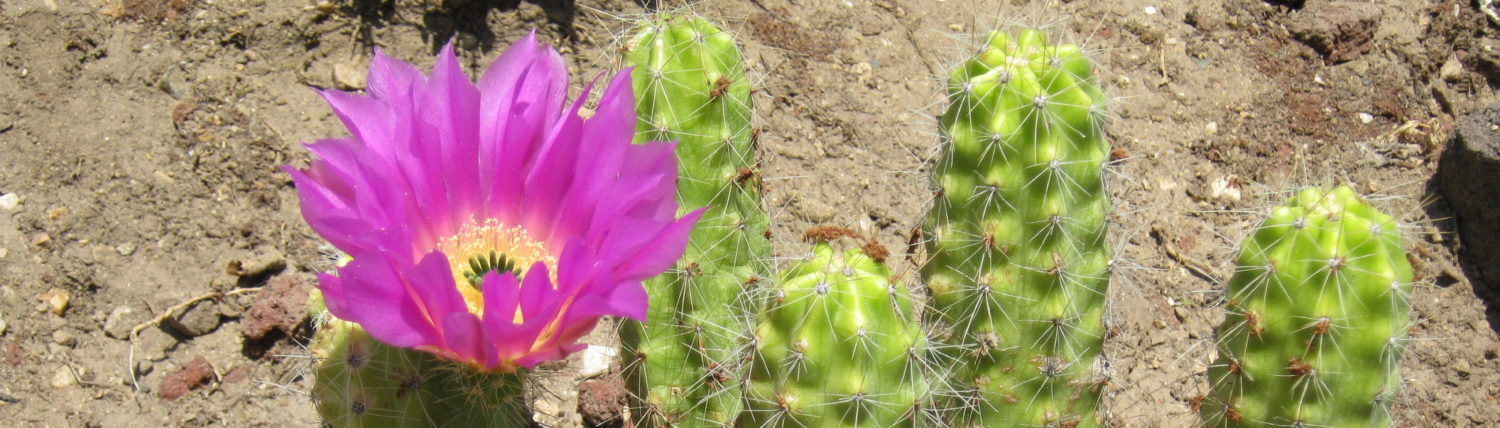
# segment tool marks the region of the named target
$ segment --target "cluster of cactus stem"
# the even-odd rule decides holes
[[[1210,368],[1210,393],[1195,404],[1210,427],[1390,427],[1389,406],[1400,384],[1399,369],[1401,347],[1407,334],[1412,273],[1395,219],[1370,206],[1349,188],[1342,186],[1327,192],[1314,188],[1303,190],[1283,205],[1275,207],[1263,224],[1241,243],[1237,269],[1228,284],[1226,319],[1217,331],[1218,358]]]
[[[675,141],[679,161],[678,202],[683,211],[706,207],[676,268],[646,282],[650,306],[646,321],[621,324],[622,365],[636,427],[856,427],[997,426],[1094,427],[1107,422],[1096,409],[1107,378],[1101,353],[1111,254],[1105,235],[1111,206],[1103,175],[1110,148],[1101,127],[1103,98],[1088,57],[1074,44],[1053,45],[1040,30],[989,34],[979,52],[952,71],[948,81],[949,107],[941,117],[942,155],[931,173],[937,196],[922,228],[927,258],[920,271],[929,297],[920,309],[871,248],[837,251],[825,239],[772,280],[767,212],[762,208],[745,68],[734,38],[710,22],[692,14],[658,13],[640,21],[621,49],[632,74],[638,118],[635,141]],[[1343,186],[1328,192],[1309,188],[1278,208],[1242,245],[1238,268],[1228,287],[1228,317],[1218,332],[1218,361],[1210,368],[1211,392],[1194,403],[1209,426],[1389,427],[1389,404],[1399,385],[1398,364],[1407,326],[1412,275],[1395,222]],[[311,348],[319,360],[312,394],[327,425],[342,427],[530,426],[523,374],[486,374],[464,369],[430,354],[381,344],[355,325],[318,310],[319,328]],[[494,256],[472,262],[475,273],[509,265]]]
[[[311,306],[318,330],[310,348],[317,363],[311,394],[326,427],[377,428],[456,426],[526,427],[531,425],[532,415],[524,386],[524,372],[506,373],[480,373],[462,364],[442,359],[430,353],[387,345],[373,338],[357,324],[335,318],[322,307],[320,294],[314,293]]]
[[[1103,175],[1110,149],[1101,129],[1103,96],[1095,82],[1091,63],[1075,44],[1051,45],[1042,31],[1027,29],[1013,36],[992,31],[978,53],[953,70],[948,81],[949,107],[941,118],[942,154],[931,175],[938,192],[923,228],[929,258],[921,269],[930,294],[930,306],[924,315],[954,366],[949,375],[949,422],[959,426],[1100,426],[1095,410],[1104,384],[1100,360],[1106,292],[1110,276],[1110,251],[1105,238],[1110,205]]]
[[[910,294],[884,265],[882,250],[870,255],[858,248],[838,253],[827,243],[817,243],[810,255],[781,271],[755,327],[756,354],[746,392],[748,406],[741,427],[912,427],[935,426],[929,381],[932,369],[926,336],[917,319]]]
[[[762,206],[751,125],[750,90],[740,52],[731,35],[703,18],[689,14],[662,13],[648,17],[636,26],[623,48],[626,66],[631,66],[638,119],[636,142],[674,141],[679,162],[677,201],[684,211],[707,207],[691,234],[684,256],[673,270],[645,282],[650,305],[646,323],[627,321],[621,328],[623,374],[632,392],[631,407],[636,426],[730,427],[743,410],[742,388],[751,350],[749,336],[757,306],[754,297],[761,281],[769,279],[771,247],[767,238],[768,216]]]

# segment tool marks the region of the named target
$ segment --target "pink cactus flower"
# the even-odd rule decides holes
[[[468,80],[449,45],[440,55],[430,77],[377,51],[368,75],[368,96],[328,90],[321,93],[353,137],[320,141],[306,146],[315,157],[306,171],[285,166],[296,184],[304,217],[315,231],[353,259],[332,274],[319,274],[319,287],[333,316],[358,323],[375,338],[392,345],[426,351],[485,372],[509,372],[565,356],[584,347],[576,342],[605,315],[644,319],[648,301],[641,281],[667,269],[680,257],[701,209],[677,218],[675,157],[672,143],[631,144],[636,121],[628,69],[613,77],[592,115],[579,114],[592,85],[564,112],[568,80],[562,57],[550,47],[538,44],[532,33],[514,44],[482,74],[477,86]]]

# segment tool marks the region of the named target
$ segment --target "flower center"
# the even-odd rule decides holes
[[[436,244],[436,248],[447,256],[456,285],[471,313],[482,316],[484,307],[481,281],[485,274],[491,271],[502,273],[513,272],[519,280],[536,261],[554,267],[557,261],[544,244],[531,238],[525,229],[517,226],[509,226],[493,218],[480,222],[470,219],[454,234],[442,239]],[[522,314],[518,306],[513,322],[520,324],[522,320]]]

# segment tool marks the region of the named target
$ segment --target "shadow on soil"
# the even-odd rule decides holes
[[[484,52],[490,52],[496,48],[497,35],[492,32],[489,23],[491,12],[510,12],[520,7],[522,0],[426,0],[430,5],[423,14],[420,28],[433,54],[438,53],[451,39],[466,49],[477,49]],[[396,2],[392,0],[356,0],[344,12],[360,20],[363,25],[358,36],[360,41],[374,47],[373,31],[391,24],[395,16]],[[539,6],[544,12],[546,23],[560,30],[564,39],[570,42],[576,40],[573,23],[577,8],[574,0],[531,0],[526,2]]]
[[[1489,325],[1494,332],[1500,333],[1500,284],[1496,284],[1494,279],[1487,278],[1474,254],[1462,245],[1464,240],[1460,232],[1459,219],[1449,204],[1443,190],[1442,173],[1432,175],[1427,182],[1425,192],[1432,201],[1423,207],[1427,215],[1443,235],[1450,238],[1443,241],[1443,245],[1454,254],[1473,293],[1485,305],[1485,314]],[[1458,279],[1448,279],[1440,276],[1436,282],[1437,286],[1446,288],[1458,283]],[[1443,157],[1447,159],[1453,150],[1448,150]]]

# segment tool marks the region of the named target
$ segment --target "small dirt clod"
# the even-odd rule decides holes
[[[214,380],[216,376],[210,363],[204,357],[199,356],[177,370],[166,376],[161,385],[159,396],[164,400],[171,401],[186,395],[192,391],[206,385]]]

